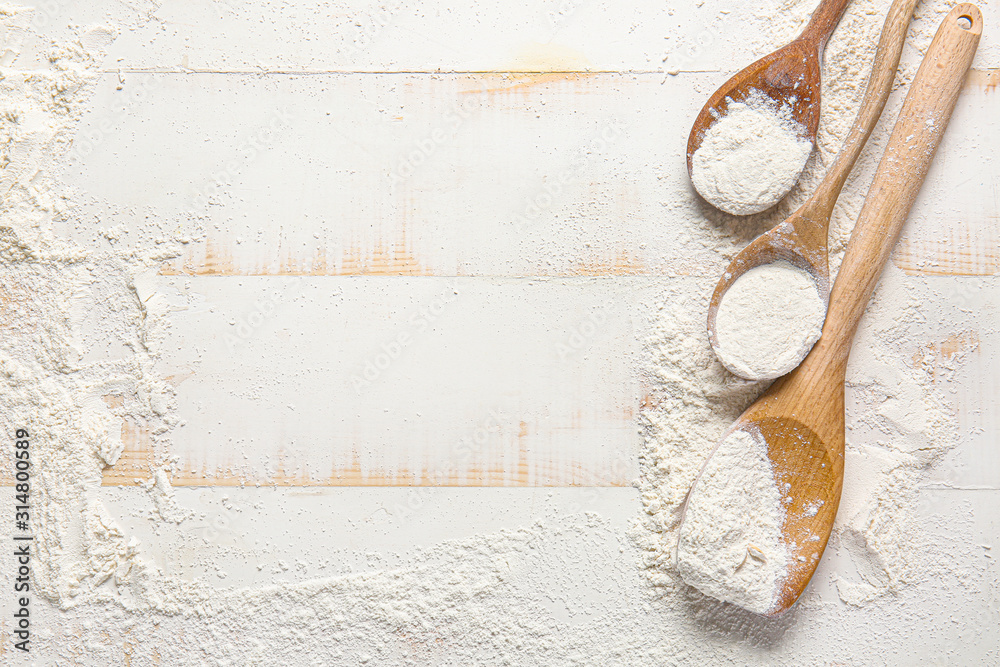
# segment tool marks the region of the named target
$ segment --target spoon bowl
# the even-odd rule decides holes
[[[706,131],[717,119],[725,115],[731,102],[741,102],[748,99],[752,91],[757,90],[774,101],[779,107],[790,106],[792,118],[804,128],[806,137],[814,146],[820,118],[820,92],[821,82],[820,65],[823,47],[839,21],[850,0],[823,0],[801,35],[789,44],[747,66],[724,83],[707,101],[692,126],[687,145],[687,171],[692,175],[694,154],[701,145]]]

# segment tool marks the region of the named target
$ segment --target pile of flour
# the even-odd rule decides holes
[[[718,600],[733,603],[758,614],[766,614],[773,609],[787,569],[788,554],[782,536],[785,511],[764,440],[745,431],[734,431],[721,442],[692,488],[679,532],[676,567],[684,581]]]
[[[738,278],[724,294],[718,308],[715,327],[717,345],[715,349],[720,359],[729,370],[746,379],[760,380],[780,377],[797,367],[820,337],[827,307],[820,295],[815,281],[808,272],[783,260],[753,268]]]
[[[692,157],[692,181],[699,194],[716,208],[735,215],[748,215],[761,212],[775,205],[795,186],[812,150],[812,143],[806,136],[806,129],[792,117],[791,106],[778,104],[755,88],[743,101],[729,100],[725,114],[715,120],[705,132],[701,144]]]

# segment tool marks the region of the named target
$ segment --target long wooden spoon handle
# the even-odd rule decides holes
[[[830,306],[822,337],[836,342],[845,363],[854,333],[920,188],[951,115],[979,43],[983,23],[981,13],[975,5],[964,3],[953,8],[939,28],[910,87],[854,229],[830,298]]]
[[[817,190],[804,207],[813,208],[807,215],[812,221],[823,221],[822,229],[817,230],[822,236],[821,241],[825,242],[829,220],[838,196],[857,159],[875,126],[890,95],[916,0],[894,0],[887,13],[865,94],[856,119],[834,164]]]
[[[798,39],[815,42],[821,52],[830,36],[838,24],[850,0],[823,0],[812,16],[808,24]]]

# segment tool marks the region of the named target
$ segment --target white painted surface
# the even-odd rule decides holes
[[[265,481],[277,476],[301,477],[303,483],[353,484],[522,485],[626,485],[636,476],[637,432],[635,417],[643,392],[634,371],[636,339],[629,304],[657,292],[645,279],[552,280],[366,276],[350,277],[170,277],[160,287],[179,303],[162,361],[162,375],[190,376],[178,385],[179,413],[186,421],[175,433],[173,450],[183,463],[174,483],[212,483],[213,476]]]
[[[414,483],[397,471],[449,469],[455,444],[500,410],[487,442],[503,461],[515,462],[519,436],[531,447],[526,480],[498,477],[498,483],[608,485],[636,474],[634,417],[643,389],[630,370],[642,301],[672,280],[700,278],[709,287],[726,259],[662,229],[677,192],[688,192],[679,163],[688,121],[723,73],[756,55],[743,39],[753,26],[730,13],[733,38],[716,36],[683,56],[709,26],[723,26],[717,1],[665,9],[660,3],[585,3],[551,26],[548,2],[530,8],[485,2],[471,8],[424,2],[393,13],[386,27],[364,2],[339,9],[229,2],[166,2],[157,21],[116,41],[82,134],[92,143],[67,175],[98,228],[149,215],[149,229],[188,223],[187,213],[200,215],[217,254],[193,252],[156,279],[155,291],[175,306],[162,371],[180,375],[177,454],[203,484],[206,471],[317,482],[355,463],[370,480]],[[853,566],[833,544],[805,601],[821,611],[768,646],[745,640],[744,663],[764,662],[811,654],[822,635],[823,664],[865,663],[867,645],[889,647],[901,664],[979,662],[996,647],[997,606],[998,454],[998,293],[995,233],[998,212],[996,160],[983,144],[997,141],[998,92],[981,89],[964,96],[905,233],[896,262],[914,273],[943,262],[973,276],[912,277],[954,287],[926,326],[910,333],[923,346],[972,330],[979,336],[975,357],[950,384],[965,442],[933,473],[921,512],[955,518],[955,531],[934,537],[942,544],[960,541],[959,557],[977,567],[974,581],[934,582],[878,604],[906,608],[895,628],[871,628],[861,612],[849,627],[825,627],[823,609],[838,607],[835,579]],[[634,489],[180,488],[177,500],[198,518],[179,527],[154,528],[149,498],[140,489],[111,487],[101,491],[123,525],[139,537],[166,570],[227,585],[287,581],[379,566],[358,555],[367,551],[402,553],[443,540],[523,525],[552,512],[596,511],[623,530],[639,511]],[[600,602],[638,608],[633,553],[625,542],[597,545],[591,569],[577,578],[615,584],[539,589],[558,615]],[[388,344],[413,328],[413,343],[359,393],[350,382]],[[590,76],[410,73],[503,68],[629,70]],[[578,347],[570,337],[609,297],[621,308]],[[412,318],[450,288],[459,292],[434,322],[417,332]],[[957,238],[978,253],[966,264],[918,242]],[[516,222],[552,181],[568,174],[563,190],[526,225]],[[402,185],[391,176],[429,138],[434,147]],[[101,15],[79,2],[59,6],[84,21]],[[672,78],[660,73],[671,53],[689,73]],[[613,122],[622,128],[597,151],[586,148]],[[466,95],[485,98],[464,117],[455,108]],[[656,642],[656,626],[637,630],[637,641]],[[995,51],[996,29],[987,32],[983,52]],[[707,631],[705,642],[744,641]],[[878,435],[851,431],[853,446]],[[274,295],[276,308],[265,315],[259,304]],[[344,47],[359,37],[369,45],[359,52]],[[618,282],[588,275],[636,274]],[[256,136],[262,147],[248,158],[247,144]],[[258,134],[278,119],[275,138]],[[855,449],[847,469],[866,461]],[[300,559],[315,569],[282,568]],[[475,482],[468,469],[460,469],[459,482]],[[982,2],[992,28],[997,10]],[[681,44],[664,43],[680,26]],[[276,70],[324,72],[303,77]],[[230,183],[209,192],[215,177]]]
[[[550,0],[534,3],[513,3],[500,0],[462,5],[434,0],[417,4],[398,1],[382,3],[353,0],[329,5],[273,5],[265,0],[205,2],[166,2],[159,12],[164,23],[131,34],[116,44],[115,53],[123,68],[259,69],[322,70],[333,69],[423,71],[516,68],[535,45],[556,44],[569,56],[596,70],[660,69],[669,55],[691,68],[714,68],[735,59],[749,59],[753,53],[738,41],[721,37],[741,21],[719,13],[720,7],[734,9],[733,2],[677,3],[670,8],[640,0],[613,3],[588,0]],[[761,4],[762,17],[781,3],[769,0]],[[552,59],[544,69],[564,67],[566,60]]]
[[[157,218],[187,224],[191,214],[203,221],[209,242],[168,263],[173,271],[229,274],[317,273],[323,275],[370,273],[497,276],[606,274],[612,271],[680,275],[704,271],[716,254],[662,222],[695,198],[682,169],[683,138],[700,97],[690,94],[690,80],[653,74],[434,75],[392,74],[252,75],[246,74],[125,74],[120,92],[116,73],[101,78],[96,109],[83,120],[76,164],[66,179],[96,200],[86,210],[102,216],[109,210],[147,210]],[[711,78],[700,74],[694,79],[707,85]]]
[[[694,197],[681,164],[680,138],[702,99],[697,89],[717,77],[698,73],[663,79],[654,74],[487,75],[142,73],[102,77],[94,112],[84,118],[68,180],[81,191],[83,212],[107,227],[122,223],[125,242],[180,224],[204,228],[208,242],[189,244],[180,258],[165,262],[156,286],[175,308],[163,374],[195,374],[178,391],[185,421],[175,437],[185,473],[178,483],[248,474],[262,482],[278,477],[374,483],[427,483],[447,472],[453,483],[517,483],[499,470],[521,459],[520,483],[626,482],[636,469],[634,417],[643,392],[632,372],[641,305],[670,280],[703,279],[706,292],[728,258],[678,230]],[[1000,97],[977,77],[969,83],[893,260],[908,272],[993,275],[1000,270],[996,247],[996,162],[979,147],[1000,116]],[[501,410],[490,457],[467,456],[453,472],[456,444],[490,418],[489,410]],[[441,305],[441,320],[419,314],[460,283],[469,295]],[[400,346],[400,362],[384,360],[400,335],[414,343]],[[577,335],[608,309],[615,312],[590,335]],[[624,455],[630,462],[612,475],[609,465]],[[548,282],[527,278],[561,276]]]

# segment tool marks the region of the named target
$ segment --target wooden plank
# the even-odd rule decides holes
[[[192,36],[183,53],[160,49],[152,32],[127,34],[114,47],[127,56],[98,82],[94,110],[82,120],[66,180],[82,192],[80,212],[124,230],[119,244],[188,232],[195,240],[160,268],[159,287],[177,303],[160,371],[175,380],[183,425],[173,435],[176,485],[375,486],[620,486],[636,475],[635,415],[645,392],[631,371],[637,350],[631,327],[641,308],[673,280],[712,282],[731,251],[747,240],[696,200],[683,169],[682,138],[704,97],[720,79],[717,71],[666,77],[633,55],[606,55],[607,71],[586,71],[595,61],[559,43],[530,47],[504,71],[449,73],[378,72],[446,62],[424,49],[421,62],[362,53],[353,62],[322,60],[330,48],[296,39],[286,61],[276,47],[264,67],[249,63],[236,45],[211,46],[212,19],[183,25],[168,17],[207,11],[204,3],[175,3],[164,8],[169,32]],[[994,273],[995,167],[969,164],[981,132],[995,132],[997,70],[974,72],[894,261],[910,274]],[[123,457],[103,475],[107,485],[130,485],[148,479],[155,455],[146,425],[128,420],[122,426]],[[485,47],[481,60],[451,57],[450,68],[494,69],[499,53],[513,53],[510,28]],[[454,284],[465,294],[416,337],[412,319]],[[571,341],[609,296],[622,309],[576,349]],[[401,335],[414,338],[384,370],[376,366]],[[276,17],[274,36],[299,23]],[[719,243],[702,243],[706,228]],[[84,225],[70,234],[94,234]]]
[[[988,140],[1000,135],[1000,69],[972,71],[936,157],[893,257],[894,263],[908,273],[927,275],[1000,275],[1000,164],[994,156],[983,152]]]
[[[638,433],[635,419],[643,388],[631,369],[635,358],[634,306],[659,290],[651,281],[402,278],[165,277],[157,290],[183,306],[174,312],[159,371],[177,382],[178,414],[185,422],[173,431],[171,453],[180,460],[171,477],[176,485],[407,486],[624,486],[637,474]],[[152,446],[143,425],[126,422],[122,431],[125,454],[104,476],[104,484],[127,485],[148,480]]]
[[[654,74],[492,74],[472,75],[135,75],[121,92],[115,76],[100,82],[98,110],[86,118],[75,141],[76,161],[66,178],[96,199],[93,213],[107,219],[106,200],[123,210],[148,209],[170,229],[179,223],[208,236],[204,243],[189,243],[181,257],[163,264],[164,275],[436,275],[441,276],[716,275],[726,259],[700,240],[707,228],[727,253],[746,240],[733,235],[727,221],[698,202],[681,168],[683,147],[678,142],[702,99],[691,88],[708,85],[709,75],[679,76],[663,82]],[[911,274],[993,274],[997,271],[998,168],[995,161],[970,159],[985,136],[998,132],[1000,97],[996,92],[997,70],[974,72],[896,253],[895,263]],[[122,224],[138,237],[149,233],[147,220],[122,214]]]
[[[751,12],[735,11],[729,2],[676,3],[672,6],[633,0],[602,4],[591,0],[548,0],[516,6],[494,0],[462,5],[434,0],[418,3],[360,0],[299,6],[256,0],[218,0],[207,2],[189,1],[166,2],[156,13],[160,20],[118,38],[107,61],[113,68],[185,68],[193,70],[258,71],[262,69],[325,71],[416,71],[522,69],[658,70],[666,68],[715,69],[755,58],[754,36],[762,33],[746,24],[759,26],[783,4],[777,0],[765,0]],[[736,40],[725,37],[733,30],[742,28],[748,38]],[[789,38],[797,27],[790,22]]]
[[[207,238],[164,266],[164,274],[211,275],[458,275],[486,276],[638,274],[687,275],[721,265],[722,259],[697,237],[707,222],[688,213],[699,206],[683,169],[683,143],[678,141],[700,102],[677,77],[664,82],[656,75],[498,74],[476,75],[328,75],[322,76],[142,75],[118,92],[116,76],[101,81],[97,109],[126,109],[117,115],[97,112],[85,118],[74,147],[80,156],[65,177],[95,199],[93,211],[109,224],[106,202],[113,201],[117,210],[150,210],[151,221],[122,214],[120,223],[139,239],[159,219],[168,232],[187,224],[193,237],[203,231]],[[126,91],[143,91],[140,99],[129,105]],[[722,239],[728,238],[723,229],[708,225]]]

